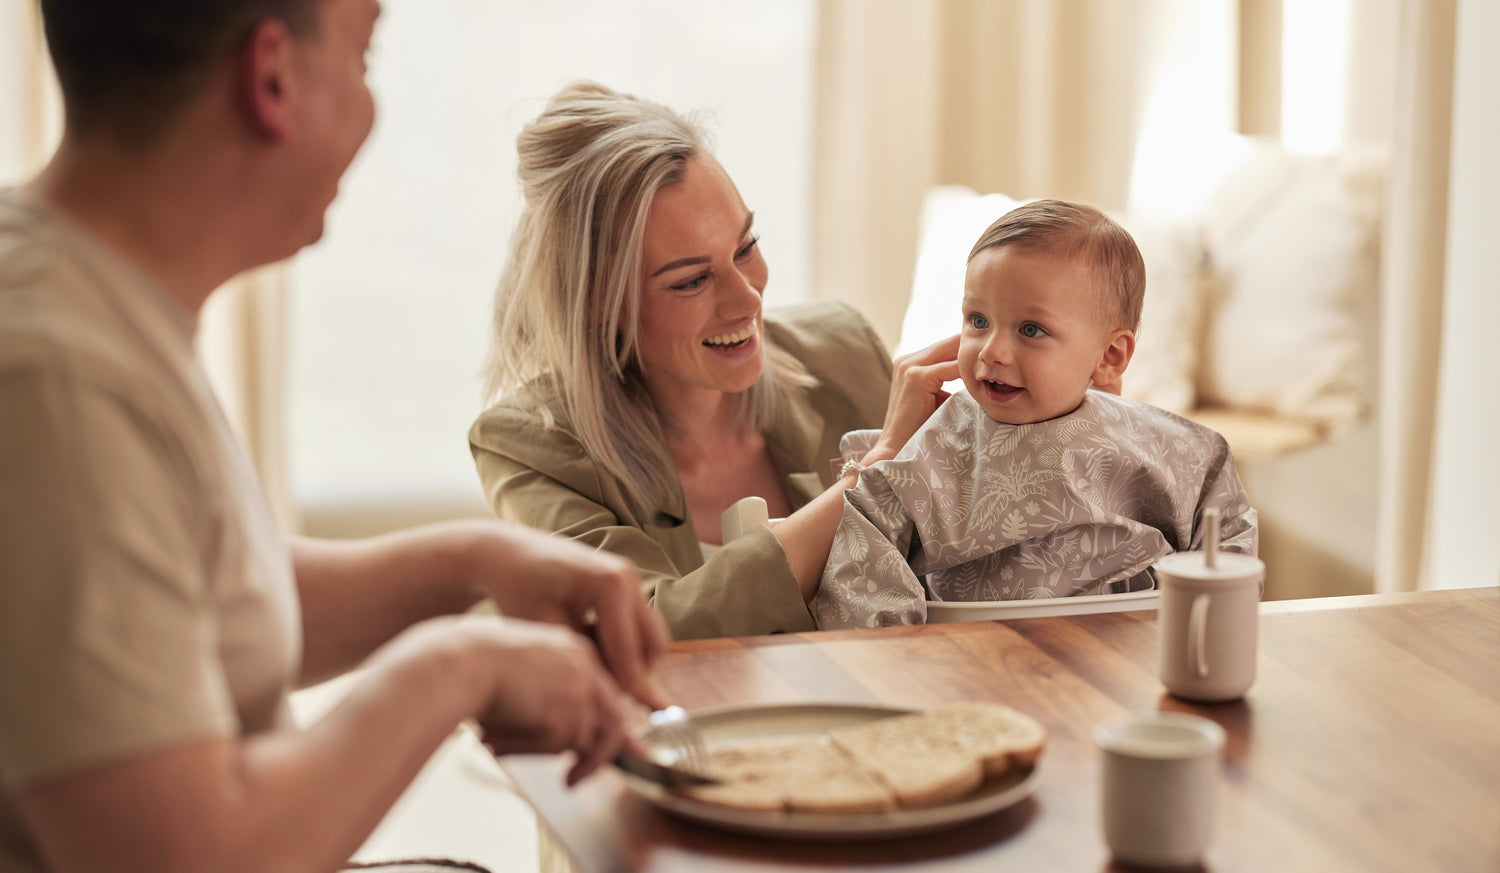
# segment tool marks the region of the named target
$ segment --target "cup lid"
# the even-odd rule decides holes
[[[1222,727],[1214,721],[1194,714],[1175,712],[1153,712],[1130,716],[1103,724],[1095,730],[1095,742],[1105,751],[1137,758],[1164,759],[1192,758],[1217,752],[1224,746],[1226,736]]]
[[[1230,552],[1217,552],[1215,568],[1208,568],[1203,551],[1174,552],[1159,559],[1153,564],[1158,570],[1170,573],[1174,576],[1206,581],[1243,579],[1248,576],[1264,574],[1264,562],[1253,556]]]

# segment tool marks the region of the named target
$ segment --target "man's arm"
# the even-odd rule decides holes
[[[483,592],[460,581],[455,569],[460,542],[444,528],[408,531],[362,540],[321,540],[295,536],[289,541],[301,604],[304,649],[300,677],[303,685],[318,683],[353,668],[402,630],[424,619],[462,613],[483,599]]]
[[[358,541],[324,541],[300,538],[291,543],[302,606],[304,641],[303,682],[315,682],[351,668],[406,627],[433,616],[462,613],[485,597],[492,598],[503,615],[558,624],[586,633],[596,641],[606,666],[630,694],[653,706],[666,702],[650,680],[649,667],[670,642],[663,624],[641,597],[635,568],[619,557],[524,527],[496,521],[479,520],[437,524]]]
[[[486,616],[433,619],[403,634],[376,653],[364,678],[334,710],[306,730],[284,729],[246,738],[216,737],[150,753],[23,788],[16,796],[17,807],[51,870],[66,873],[101,870],[160,873],[183,871],[326,873],[337,870],[360,845],[437,746],[464,717],[478,716],[488,744],[497,752],[575,750],[579,760],[569,778],[574,782],[612,755],[622,741],[621,696],[585,638],[560,628]]]

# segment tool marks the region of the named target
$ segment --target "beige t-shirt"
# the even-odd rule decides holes
[[[59,214],[19,191],[0,191],[0,873],[34,873],[43,869],[15,811],[14,796],[24,786],[195,741],[256,733],[290,723],[287,699],[300,658],[300,619],[290,557],[247,459],[223,417],[194,354],[196,319],[132,266]]]

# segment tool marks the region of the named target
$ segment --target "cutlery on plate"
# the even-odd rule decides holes
[[[718,780],[686,770],[658,763],[628,750],[621,750],[613,760],[614,765],[622,770],[644,779],[674,790],[703,785],[717,784]]]
[[[671,761],[670,765],[648,759],[628,750],[622,750],[615,759],[614,764],[621,769],[651,781],[673,789],[698,785],[717,784],[718,780],[708,777],[702,770],[703,743],[688,713],[677,705],[652,712],[648,717],[649,730],[646,736],[653,746],[666,752]]]

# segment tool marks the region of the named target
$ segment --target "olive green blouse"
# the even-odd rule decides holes
[[[617,480],[602,469],[584,450],[554,405],[555,422],[548,426],[541,410],[546,398],[520,391],[481,413],[469,432],[470,445],[487,498],[499,518],[551,531],[627,557],[637,565],[644,590],[677,639],[751,635],[816,629],[778,539],[763,527],[726,544],[706,561],[675,470],[663,471],[671,480],[671,500],[647,513],[630,507]],[[853,309],[841,303],[817,302],[766,312],[765,331],[768,341],[799,359],[816,380],[811,387],[793,390],[791,400],[765,435],[794,511],[832,485],[829,460],[839,456],[839,438],[849,430],[882,426],[892,378],[892,359],[869,324]]]

